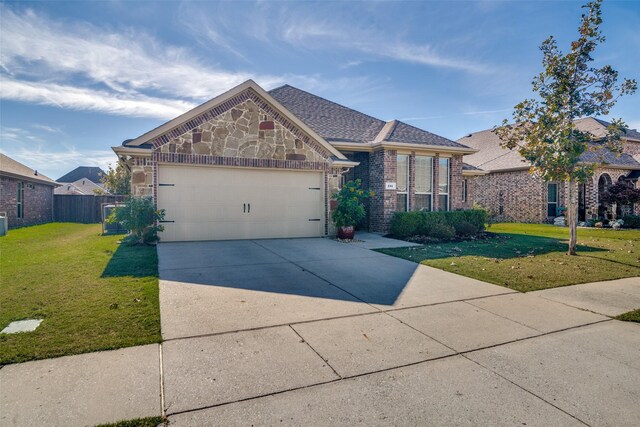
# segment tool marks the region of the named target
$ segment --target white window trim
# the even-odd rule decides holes
[[[431,165],[430,171],[431,173],[431,192],[420,192],[416,190],[415,193],[417,195],[429,195],[430,197],[430,211],[433,211],[433,202],[434,202],[433,198],[434,178],[434,172],[433,174],[434,166],[434,157],[432,156],[416,156],[416,162],[415,160],[416,168],[416,172],[415,176],[417,176],[417,166],[418,162],[417,159],[420,158],[426,158],[430,159]],[[415,187],[417,190],[417,185]]]
[[[397,166],[398,164],[397,159],[402,156],[406,158],[406,190],[404,191],[397,190],[397,194],[404,194],[408,196],[405,199],[405,212],[409,212],[409,193],[410,185],[409,187],[410,175],[410,156],[405,154],[398,154],[396,160],[396,164],[397,172],[399,170]],[[396,177],[398,176],[398,172],[396,175]],[[398,209],[397,205],[395,209]]]
[[[449,158],[439,158],[439,163],[441,159],[442,160],[447,160],[447,192],[440,192],[440,188],[439,189],[438,196],[445,195],[447,196],[447,202],[446,211],[450,210],[451,199],[450,194],[450,185],[451,163],[451,159]],[[440,174],[440,162],[439,165],[438,174]],[[439,182],[439,187],[440,187],[440,183]],[[441,210],[439,205],[438,209],[439,208]]]

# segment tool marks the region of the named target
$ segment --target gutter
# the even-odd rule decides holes
[[[411,143],[406,143],[389,141],[361,143],[337,142],[329,142],[336,148],[340,150],[363,152],[372,152],[378,149],[384,148],[399,149],[397,148],[411,149],[417,151],[431,151],[444,153],[461,154],[471,154],[476,153],[481,150],[464,147],[452,147],[442,146]]]

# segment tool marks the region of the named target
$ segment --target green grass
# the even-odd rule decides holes
[[[624,313],[616,317],[615,318],[619,320],[640,323],[640,309],[637,309],[626,313]]]
[[[95,427],[155,427],[162,424],[164,425],[166,423],[166,419],[162,417],[149,417],[145,418],[141,418],[116,422],[117,423],[102,424]]]
[[[33,318],[44,319],[37,331],[10,335],[0,333],[0,365],[52,357],[152,343],[161,342],[158,287],[157,258],[155,247],[124,247],[117,243],[122,236],[101,236],[101,226],[96,224],[54,223],[11,230],[7,236],[0,238],[0,330],[12,321]]]
[[[640,230],[578,229],[578,256],[566,256],[568,229],[549,225],[531,224],[501,223],[492,225],[489,231],[494,234],[494,238],[464,242],[433,244],[418,247],[386,249],[379,250],[384,253],[524,292],[589,282],[640,276]]]

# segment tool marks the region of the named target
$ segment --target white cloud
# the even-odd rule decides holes
[[[10,157],[26,165],[31,168],[39,171],[52,179],[56,179],[66,173],[80,165],[87,166],[97,166],[107,171],[108,165],[116,165],[117,159],[112,150],[81,150],[71,149],[67,151],[54,151],[38,148],[23,148],[16,150],[5,150],[4,147],[1,151]]]
[[[346,50],[356,50],[370,55],[439,68],[454,69],[474,73],[487,73],[491,71],[490,67],[484,64],[441,53],[433,45],[409,43],[387,33],[349,26],[349,30],[342,30],[332,24],[313,22],[300,18],[292,19],[290,24],[281,33],[284,40],[291,44],[301,48],[314,49],[325,49],[337,47]]]
[[[125,95],[103,91],[87,89],[51,83],[40,83],[21,81],[0,77],[0,85],[2,89],[2,98],[11,100],[57,106],[63,108],[90,111],[97,111],[117,115],[170,119],[177,116],[194,107],[195,104],[179,100],[172,100],[150,97],[141,94],[131,95]]]
[[[3,32],[0,62],[3,68],[13,74],[31,75],[35,74],[71,79],[80,76],[105,85],[116,92],[153,91],[173,96],[199,100],[205,100],[250,78],[255,77],[266,85],[277,84],[281,79],[271,76],[255,76],[248,73],[217,70],[203,63],[197,55],[183,48],[163,45],[148,35],[125,30],[117,32],[108,32],[94,26],[51,21],[31,10],[19,14],[7,7],[3,7]]]

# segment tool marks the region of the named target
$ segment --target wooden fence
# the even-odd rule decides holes
[[[57,222],[97,223],[102,222],[102,215],[101,210],[103,204],[107,203],[124,202],[128,196],[117,196],[109,195],[105,196],[81,195],[54,195],[54,220]]]

